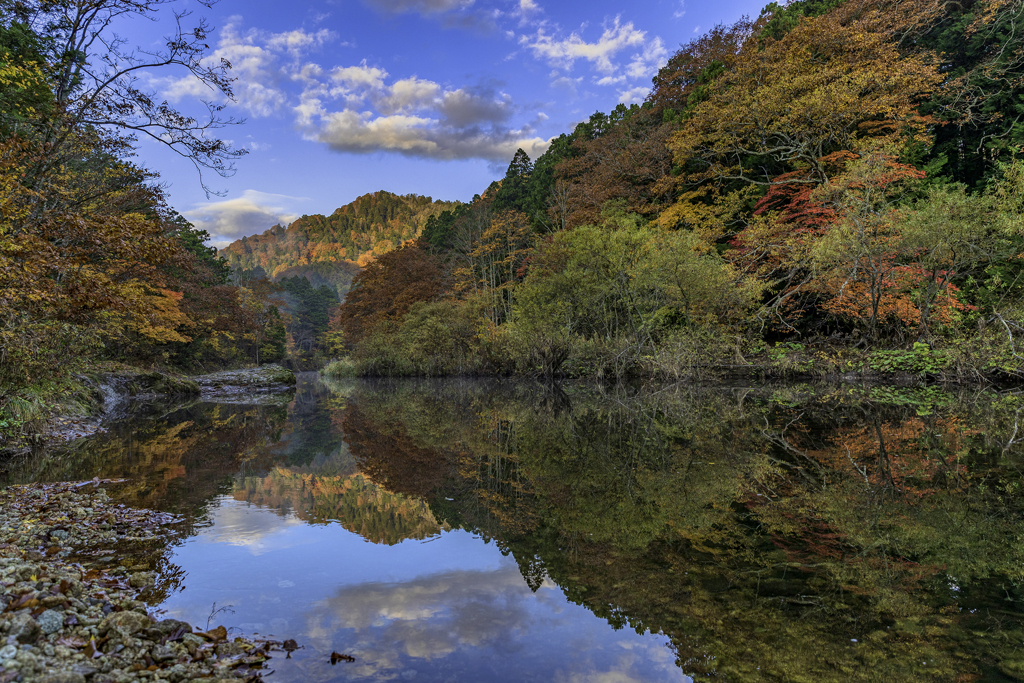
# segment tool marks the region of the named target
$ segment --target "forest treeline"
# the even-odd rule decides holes
[[[1022,83],[1024,2],[1007,0],[945,3],[934,0],[800,0],[785,5],[769,4],[758,17],[719,27],[681,47],[659,72],[645,102],[594,115],[558,139],[535,161],[519,150],[504,177],[481,196],[428,219],[419,240],[377,258],[358,274],[336,320],[352,356],[330,372],[372,374],[532,373],[585,376],[682,376],[710,363],[746,363],[752,356],[776,358],[797,349],[804,365],[819,361],[840,372],[856,368],[866,355],[877,368],[1019,376],[1021,366],[1016,343],[1022,329],[1024,165],[1018,154],[1024,138]]]
[[[584,376],[683,376],[709,364],[791,356],[794,368],[822,362],[837,370],[854,369],[860,351],[875,368],[1019,375],[1024,190],[1021,20],[1024,2],[1001,0],[943,4],[933,0],[801,0],[719,27],[682,47],[659,72],[645,102],[593,115],[534,160],[518,152],[503,179],[467,204],[377,192],[325,216],[310,216],[229,247],[226,262],[204,243],[208,237],[168,206],[158,176],[132,159],[140,138],[163,143],[195,164],[205,187],[244,154],[216,134],[234,122],[217,105],[197,117],[164,103],[134,75],[148,69],[179,69],[230,97],[229,64],[207,61],[208,26],[184,14],[162,48],[142,51],[107,34],[113,17],[154,15],[159,0],[98,0],[91,4],[0,0],[0,435],[46,410],[55,396],[74,391],[82,370],[100,359],[194,371],[278,360],[290,351],[300,368],[348,353],[334,370],[372,374],[531,373]]]

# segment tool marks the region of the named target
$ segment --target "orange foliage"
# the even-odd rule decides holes
[[[437,299],[447,288],[447,281],[440,261],[420,246],[418,242],[411,242],[401,248],[385,253],[370,263],[353,280],[352,288],[338,310],[337,321],[344,331],[346,342],[355,344],[362,340],[376,324],[388,320],[400,320],[414,303]]]

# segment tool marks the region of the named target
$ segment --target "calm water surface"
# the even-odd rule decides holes
[[[931,387],[907,389],[793,386],[780,388],[684,387],[613,388],[458,381],[322,382],[310,373],[282,405],[200,404],[168,407],[113,424],[107,433],[12,464],[8,482],[124,477],[110,492],[133,504],[183,513],[187,519],[160,548],[134,548],[115,560],[127,569],[156,568],[162,579],[147,598],[154,607],[202,628],[223,624],[238,632],[296,639],[303,647],[289,659],[273,658],[271,680],[562,681],[933,681],[1024,680],[1024,503],[1018,421],[1024,402],[1010,393],[953,394]],[[356,662],[330,665],[331,651],[354,655]]]

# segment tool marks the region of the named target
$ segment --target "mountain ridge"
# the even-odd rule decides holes
[[[417,194],[399,195],[384,190],[359,196],[328,215],[318,214],[304,215],[286,226],[278,224],[259,234],[243,237],[218,251],[234,271],[255,271],[275,281],[294,276],[305,276],[313,286],[329,285],[343,298],[360,269],[375,258],[401,246],[405,242],[418,237],[430,217],[458,206],[461,202],[438,200]]]

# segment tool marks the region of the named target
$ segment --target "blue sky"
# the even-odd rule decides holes
[[[216,247],[306,214],[327,213],[365,193],[382,190],[466,201],[502,175],[518,146],[536,159],[550,140],[597,111],[609,111],[618,103],[642,102],[655,73],[679,47],[719,23],[731,23],[744,14],[757,16],[764,2],[740,0],[698,4],[692,0],[657,0],[636,4],[598,0],[583,2],[532,0],[247,0],[222,0],[210,10],[191,0],[174,4],[194,11],[184,25],[203,15],[216,30],[210,37],[210,58],[232,62],[236,97],[224,111],[246,122],[220,131],[222,137],[251,152],[239,161],[234,177],[206,179],[223,197],[206,197],[193,166],[151,142],[140,143],[139,161],[162,174],[172,205],[197,225],[210,231]],[[150,88],[187,112],[209,91],[191,77],[168,71],[148,74]],[[173,17],[167,12],[155,22],[138,21],[120,29],[144,46],[157,44]]]

